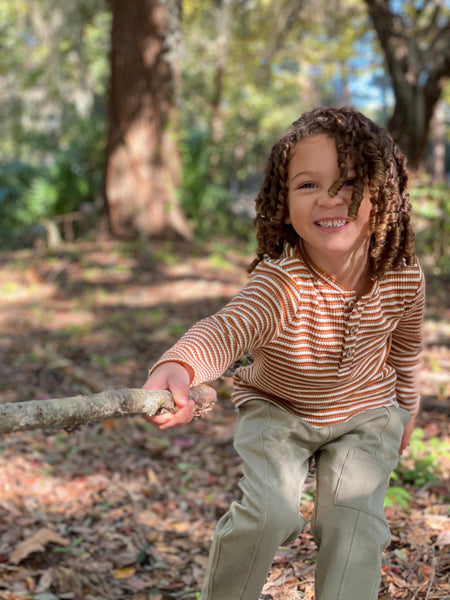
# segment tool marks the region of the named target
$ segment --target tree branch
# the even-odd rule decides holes
[[[13,403],[0,404],[0,434],[38,428],[47,429],[67,428],[71,429],[79,425],[111,418],[144,414],[152,416],[161,412],[175,412],[176,408],[170,392],[123,388],[107,390],[96,394],[44,400]],[[189,395],[190,399],[194,400],[196,406],[194,416],[198,417],[202,416],[212,408],[216,400],[216,391],[211,387],[204,384],[191,388]]]

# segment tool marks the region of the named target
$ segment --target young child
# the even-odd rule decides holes
[[[179,408],[177,413],[160,415],[150,419],[162,429],[192,420],[193,404],[187,397],[189,386],[217,378],[246,350],[253,352],[254,364],[236,370],[232,400],[238,413],[235,430],[235,448],[243,460],[242,497],[217,524],[201,600],[258,600],[277,547],[296,538],[306,523],[299,511],[301,491],[312,455],[317,464],[317,488],[312,527],[318,550],[316,570],[316,600],[374,600],[378,595],[382,551],[391,539],[382,506],[390,475],[410,437],[419,403],[417,377],[421,352],[421,326],[424,304],[424,277],[414,256],[405,157],[386,132],[356,110],[319,108],[304,114],[272,148],[263,185],[256,200],[257,256],[249,270],[252,274],[247,286],[218,313],[194,325],[153,367],[144,389],[170,389]]]

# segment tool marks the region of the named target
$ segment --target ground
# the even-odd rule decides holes
[[[0,439],[0,600],[146,600],[194,599],[200,590],[215,522],[238,495],[239,463],[231,443],[235,415],[230,402],[230,379],[225,377],[215,383],[220,401],[207,416],[179,429],[161,432],[138,417],[96,423],[71,431],[34,431],[3,435]],[[89,393],[113,387],[139,387],[144,383],[148,366],[194,322],[220,308],[245,282],[250,255],[236,243],[216,242],[207,246],[164,243],[146,245],[105,241],[65,245],[54,251],[25,250],[0,254],[0,402],[14,402]],[[450,322],[442,279],[430,275],[425,337],[424,399],[413,446],[404,456],[388,497],[386,512],[394,535],[384,558],[380,600],[450,598],[448,583],[450,535],[448,513],[449,443],[448,416]],[[260,600],[296,600],[312,598],[315,548],[309,527],[291,546],[279,549]],[[302,513],[309,518],[313,506],[314,480],[311,475],[304,491]]]

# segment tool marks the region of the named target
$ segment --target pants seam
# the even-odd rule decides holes
[[[385,520],[374,514],[364,510],[360,508],[356,508],[338,503],[334,502],[335,506],[337,506],[341,508],[357,511],[358,513],[362,513],[370,517],[375,519],[381,523],[386,527],[388,527]]]
[[[268,403],[266,407],[265,407],[268,413],[268,421],[266,425],[260,434],[261,446],[262,451],[264,458],[265,464],[266,478],[268,482],[268,465],[267,456],[265,451],[264,440],[264,435],[271,425],[272,417],[270,409],[270,404]],[[245,580],[241,591],[240,598],[242,600],[244,594],[248,585],[248,582],[252,573],[253,567],[255,563],[257,550],[258,550],[264,527],[261,527],[260,533],[251,559],[247,577]],[[266,524],[267,520],[269,500],[269,485],[266,488],[265,508],[264,517],[264,525]]]
[[[357,510],[357,516],[355,524],[353,529],[353,533],[351,542],[349,550],[342,575],[336,600],[341,600],[341,593],[344,580],[347,572],[349,560],[350,560],[350,555],[352,551],[354,546],[354,542],[356,534],[356,531],[360,515],[360,510],[354,509],[352,510]]]
[[[210,570],[209,568],[211,574],[215,572],[216,568],[219,563],[222,552],[222,539],[228,532],[232,527],[232,516],[231,512],[232,506],[229,509],[229,521],[226,527],[222,533],[220,540],[216,540],[217,544],[217,549],[213,560],[215,561],[211,563]],[[212,598],[213,576],[209,577],[208,586],[206,590],[207,596]]]
[[[216,554],[214,558],[214,563],[211,567],[211,572],[214,572],[216,568],[218,563],[220,562],[220,558],[222,551],[222,543],[220,543],[219,545],[218,543],[218,548]],[[211,577],[208,583],[208,587],[207,591],[208,595],[211,595],[212,591],[212,579]],[[232,523],[228,523],[227,529],[222,533],[223,537],[232,526]],[[231,514],[230,516],[230,522],[231,520]]]
[[[311,520],[311,526],[312,530],[313,538],[317,546],[320,547],[321,542],[321,538],[317,533],[316,525],[317,521],[317,515],[319,504],[319,497],[320,491],[319,486],[320,485],[316,484],[316,492],[314,502],[314,507],[313,514]],[[316,483],[319,479],[319,475],[320,467],[316,462]]]

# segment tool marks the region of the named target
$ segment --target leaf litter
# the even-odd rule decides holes
[[[195,600],[201,587],[215,523],[239,494],[240,465],[231,442],[235,415],[229,399],[232,379],[224,377],[214,383],[221,399],[211,414],[189,425],[162,432],[137,417],[88,425],[74,431],[22,432],[3,436],[0,442],[0,600]],[[0,403],[68,396],[114,387],[139,387],[145,381],[147,368],[192,323],[220,308],[244,283],[249,256],[224,244],[221,250],[229,265],[226,269],[207,259],[212,248],[163,243],[148,246],[107,241],[78,243],[39,256],[32,249],[0,254],[0,323],[3,334],[0,344]],[[450,531],[448,515],[449,460],[436,451],[436,477],[420,486],[404,483],[409,498],[406,506],[397,503],[385,509],[392,529],[392,542],[384,556],[380,600],[434,600],[448,598]],[[441,447],[449,441],[448,420],[449,310],[432,302],[425,328],[424,404],[418,422],[424,433],[424,441],[437,440]],[[315,544],[309,527],[289,546],[278,550],[260,600],[307,600],[313,598]],[[307,478],[301,510],[307,519],[313,511],[314,477]]]

